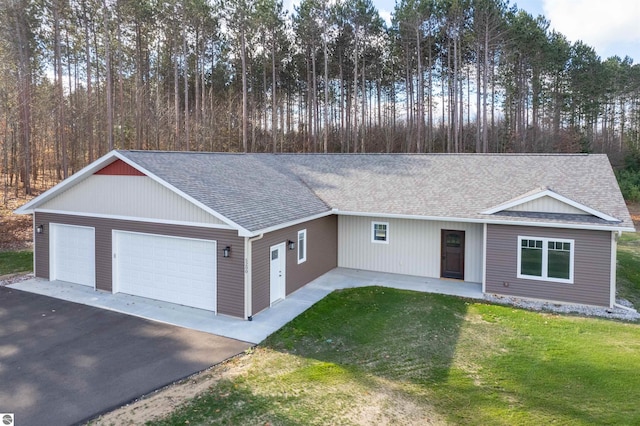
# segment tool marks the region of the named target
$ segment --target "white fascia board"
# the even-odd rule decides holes
[[[483,222],[488,224],[509,225],[556,228],[577,229],[605,231],[609,232],[612,231],[635,232],[635,228],[631,228],[622,226],[612,226],[590,225],[570,224],[538,222],[515,221],[487,220]]]
[[[604,220],[615,222],[620,222],[620,220],[606,214],[565,197],[549,189],[544,190],[528,196],[514,200],[508,202],[481,212],[481,214],[492,214],[509,209],[516,206],[547,196],[578,209]]]
[[[34,209],[34,212],[41,213],[46,213],[85,217],[91,217],[109,219],[128,221],[132,221],[164,224],[185,226],[209,228],[214,229],[234,230],[237,229],[229,225],[214,224],[199,222],[193,222],[173,220],[132,216],[115,215],[95,213],[79,212],[51,209]]]
[[[239,231],[239,236],[244,237],[252,237],[257,236],[261,234],[265,234],[292,226],[307,222],[324,217],[335,214],[335,210],[328,210],[328,211],[302,218],[291,221],[248,233],[249,234],[244,234]]]
[[[611,232],[611,247],[610,270],[610,308],[613,308],[616,301],[616,283],[617,279],[616,275],[617,271],[617,244],[618,234],[615,232]]]
[[[334,213],[338,215],[349,216],[374,217],[383,218],[440,221],[486,224],[509,225],[523,226],[542,227],[556,228],[579,229],[611,231],[636,232],[634,228],[619,226],[585,225],[577,224],[544,222],[516,221],[492,219],[449,217],[428,216],[399,214],[390,214],[370,212],[362,212],[340,211],[334,209]]]
[[[29,214],[34,212],[36,207],[49,200],[61,192],[73,186],[102,168],[111,163],[117,158],[120,158],[116,151],[110,151],[110,152],[86,166],[74,174],[33,199],[27,203],[15,210],[14,213],[19,214]]]
[[[141,172],[156,182],[205,211],[220,220],[230,225],[233,229],[237,229],[240,236],[245,236],[244,233],[249,233],[248,230],[234,222],[192,197],[155,175],[151,172],[128,158],[120,153],[116,152],[116,156],[123,161]]]

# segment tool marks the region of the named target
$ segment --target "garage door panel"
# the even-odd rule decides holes
[[[58,224],[50,224],[51,236],[51,255],[50,259],[51,265],[50,270],[52,271],[51,279],[63,281],[95,287],[95,228]]]
[[[115,291],[184,305],[214,311],[216,307],[216,241],[198,240],[166,236],[125,232],[114,232],[115,268]]]

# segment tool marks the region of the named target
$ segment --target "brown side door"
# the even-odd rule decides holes
[[[445,278],[450,278],[464,280],[464,264],[465,242],[465,231],[447,230],[441,230],[441,276]]]

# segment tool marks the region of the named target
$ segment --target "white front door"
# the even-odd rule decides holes
[[[95,287],[95,228],[89,227],[50,223],[50,280],[58,280]]]
[[[277,301],[285,298],[286,293],[285,288],[286,283],[285,276],[286,265],[285,258],[285,243],[281,243],[270,248],[270,305]]]

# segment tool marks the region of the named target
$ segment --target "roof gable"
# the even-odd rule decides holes
[[[136,169],[130,165],[119,159],[97,171],[93,174],[100,175],[125,176],[145,176],[145,174]]]
[[[208,225],[225,226],[225,223],[147,176],[127,175],[108,175],[96,173],[40,205],[40,209],[47,211],[66,212],[70,214],[80,214],[146,220],[155,220]]]
[[[170,184],[170,183],[156,176],[152,173],[126,157],[119,151],[111,151],[74,174],[33,199],[16,210],[15,213],[20,214],[28,214],[59,195],[77,185],[89,177],[102,170],[109,170],[108,166],[120,160],[122,164],[116,165],[110,172],[122,172],[137,176],[139,172],[142,176],[146,176],[200,208],[226,224],[242,233],[250,234],[247,230],[210,208],[210,207],[199,202],[189,195],[184,193]]]
[[[561,195],[548,188],[542,188],[540,189],[531,191],[528,193],[499,205],[483,211],[482,214],[493,214],[505,211],[515,211],[545,213],[574,214],[591,215],[604,220],[618,223],[620,220]]]

